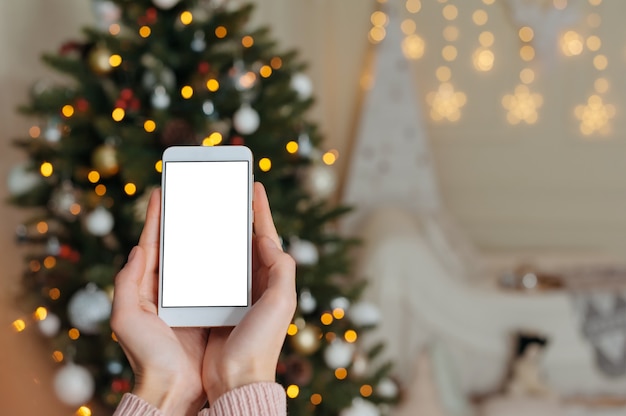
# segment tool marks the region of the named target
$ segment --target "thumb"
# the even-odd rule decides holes
[[[284,252],[279,248],[274,240],[266,236],[262,236],[258,242],[261,260],[264,266],[268,268],[269,272],[269,276],[267,284],[268,288],[276,287],[281,291],[288,293],[293,290],[295,294],[295,262],[291,256]]]

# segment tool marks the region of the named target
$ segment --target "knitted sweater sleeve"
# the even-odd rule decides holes
[[[243,386],[230,391],[221,396],[210,408],[200,411],[199,416],[286,416],[286,397],[285,392],[281,385],[271,382],[264,382]],[[113,416],[164,416],[161,411],[133,394],[127,393],[123,397]]]

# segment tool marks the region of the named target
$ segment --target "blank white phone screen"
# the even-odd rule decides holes
[[[162,307],[248,306],[248,224],[249,219],[248,192],[248,161],[202,161],[184,162],[165,162],[164,208],[162,251]]]

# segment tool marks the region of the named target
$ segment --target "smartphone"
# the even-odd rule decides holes
[[[158,314],[170,326],[197,326],[204,327],[237,325],[251,306],[252,201],[253,191],[252,152],[246,146],[175,146],[165,149],[162,158],[162,177]]]

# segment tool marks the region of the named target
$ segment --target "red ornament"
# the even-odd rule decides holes
[[[115,104],[115,107],[118,108],[126,109],[127,107],[127,101],[120,99],[118,99]]]
[[[58,256],[63,259],[68,259],[70,258],[72,254],[72,250],[70,246],[65,244],[62,244],[60,248],[59,254]]]
[[[129,108],[129,109],[135,111],[139,110],[140,106],[140,100],[136,98],[134,98],[130,101]]]
[[[279,374],[285,374],[287,370],[287,366],[284,362],[280,361],[277,363],[277,367],[276,372]]]
[[[209,72],[210,68],[210,66],[208,62],[202,62],[198,64],[198,72],[201,74],[205,74]]]
[[[131,385],[130,386],[130,381],[126,379],[114,379],[111,384],[111,391],[115,393],[124,393],[130,391]]]
[[[232,145],[244,145],[245,141],[244,140],[241,136],[233,136],[230,141]]]
[[[120,98],[126,101],[127,101],[133,98],[133,93],[132,89],[128,88],[125,88],[121,90],[120,94]]]
[[[155,23],[157,19],[157,11],[155,8],[151,7],[146,10],[145,16],[148,23]]]
[[[75,106],[78,111],[83,112],[87,111],[89,108],[89,103],[86,99],[82,98],[80,98],[76,100]]]
[[[85,50],[85,45],[76,41],[69,41],[62,44],[59,50],[59,54],[62,55],[66,55],[73,52],[76,52],[80,54]]]

